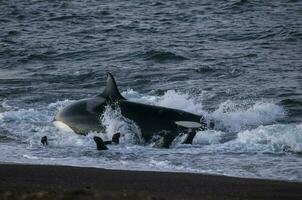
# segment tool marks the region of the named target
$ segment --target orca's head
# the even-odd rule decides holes
[[[65,132],[75,132],[79,134],[86,134],[90,131],[99,131],[101,127],[100,118],[107,104],[106,99],[98,96],[94,98],[81,100],[73,103],[60,110],[55,116],[53,123],[59,129]]]
[[[107,103],[117,102],[117,101],[125,99],[120,93],[117,87],[114,77],[110,73],[106,73],[106,85],[102,93],[97,96],[93,98],[81,100],[71,104],[59,111],[56,115],[54,121],[55,126],[62,130],[70,132],[71,131],[81,134],[86,134],[90,131],[99,131],[103,128],[100,122],[100,117],[104,110]]]

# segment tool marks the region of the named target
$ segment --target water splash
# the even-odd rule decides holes
[[[214,120],[216,128],[222,129],[226,129],[227,131],[236,132],[252,127],[258,126],[260,125],[273,123],[280,119],[284,118],[286,116],[286,112],[282,107],[270,102],[257,102],[252,105],[248,106],[244,104],[237,104],[229,100],[220,104],[217,110],[210,114],[210,117]]]
[[[255,129],[251,130],[246,130],[238,133],[238,137],[235,142],[246,144],[253,144],[263,146],[265,146],[267,151],[273,152],[277,152],[292,151],[298,153],[302,153],[302,124],[273,124],[275,125],[263,126],[262,125]]]
[[[106,140],[111,140],[112,137],[115,133],[120,132],[122,136],[120,140],[121,143],[142,143],[143,141],[139,127],[133,121],[126,118],[122,116],[121,111],[119,108],[114,109],[113,110],[111,106],[106,106],[106,107],[105,111],[101,117],[101,121],[104,126],[106,127],[106,132],[105,130],[106,136]]]

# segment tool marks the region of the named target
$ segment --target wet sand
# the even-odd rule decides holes
[[[30,165],[0,164],[0,199],[103,199],[187,199],[285,199],[302,199],[302,183],[254,179],[237,178],[222,176],[182,173],[133,171],[111,170],[92,168],[60,166]]]

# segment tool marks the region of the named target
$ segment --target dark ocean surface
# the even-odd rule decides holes
[[[123,1],[119,0],[103,1],[89,0],[42,1],[0,0],[0,162],[5,162],[70,165],[125,169],[172,171],[220,174],[235,176],[302,181],[302,0],[281,0],[269,1],[251,0],[149,1],[143,0]],[[92,138],[96,133],[91,133],[87,137],[60,133],[51,123],[56,112],[62,107],[76,100],[97,95],[102,91],[105,83],[104,74],[110,71],[115,77],[120,90],[124,96],[131,100],[145,103],[177,108],[204,115],[208,121],[215,121],[215,129],[198,133],[192,146],[176,144],[170,149],[155,149],[148,145],[137,144],[128,137],[122,138],[122,145],[112,147],[106,152],[96,152]],[[105,137],[117,131],[133,134],[132,125],[120,120],[119,113],[108,110],[102,119],[107,126],[107,133],[99,133]],[[51,141],[48,147],[41,146],[38,139],[47,134]]]

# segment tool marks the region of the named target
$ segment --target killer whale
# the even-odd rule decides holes
[[[162,142],[161,147],[168,147],[181,130],[186,129],[205,129],[207,124],[203,116],[198,115],[181,110],[145,104],[129,101],[120,94],[115,80],[111,73],[106,73],[106,86],[102,93],[92,98],[80,100],[69,105],[62,109],[55,115],[54,122],[55,126],[66,131],[72,131],[78,134],[86,135],[89,132],[94,131],[98,132],[105,131],[105,127],[101,123],[100,118],[108,105],[115,109],[119,108],[123,116],[133,121],[137,124],[141,131],[142,136],[146,142],[149,142],[153,137],[157,135],[162,137]],[[189,135],[191,141],[195,134]]]

